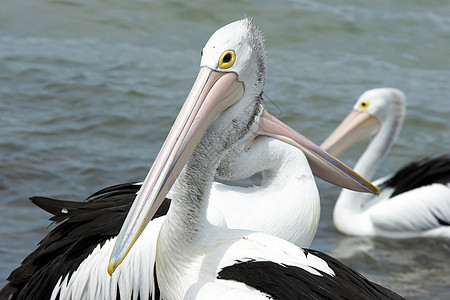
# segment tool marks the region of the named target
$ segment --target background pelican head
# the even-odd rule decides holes
[[[328,138],[322,143],[321,147],[334,156],[338,156],[351,146],[359,141],[369,138],[374,137],[374,141],[370,145],[376,153],[386,154],[397,137],[401,129],[406,109],[406,98],[403,92],[397,89],[391,88],[378,88],[366,91],[360,96],[354,105],[352,112],[348,115]]]

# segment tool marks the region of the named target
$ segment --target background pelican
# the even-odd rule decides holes
[[[209,191],[220,160],[234,143],[247,138],[253,128],[262,122],[262,115],[257,111],[264,82],[264,62],[265,56],[261,34],[251,21],[244,19],[230,24],[216,31],[205,46],[199,75],[153,166],[147,176],[122,228],[113,251],[108,269],[110,274],[118,267],[174,183],[173,200],[161,227],[157,245],[156,272],[162,297],[168,299],[196,298],[205,299],[218,298],[222,299],[315,298],[319,296],[332,298],[349,297],[386,297],[398,298],[396,294],[368,281],[336,261],[321,253],[303,250],[281,239],[261,233],[217,227],[208,222],[206,218]],[[285,137],[281,140],[289,142],[295,139],[290,128],[273,118],[266,128],[266,134]],[[316,156],[315,161],[324,163],[323,168],[331,171],[328,160]],[[309,168],[303,168],[304,176],[312,176]],[[308,165],[305,159],[303,167]],[[318,149],[310,150],[319,153]]]
[[[447,154],[433,159],[427,159],[409,164],[401,169],[397,173],[381,178],[373,183],[381,187],[380,197],[358,194],[343,190],[336,203],[333,215],[334,223],[338,230],[349,235],[376,235],[388,237],[435,236],[450,236],[450,158]],[[405,113],[406,100],[404,94],[399,90],[391,88],[380,88],[366,91],[359,98],[348,116],[324,142],[321,146],[331,154],[338,156],[350,146],[360,140],[373,137],[367,148],[353,169],[370,180],[373,176],[379,165],[393,145],[401,129]]]

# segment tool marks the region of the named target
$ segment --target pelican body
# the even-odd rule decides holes
[[[379,197],[354,193],[350,191],[342,190],[335,206],[333,216],[335,227],[340,231],[349,235],[382,236],[396,238],[422,236],[437,236],[450,237],[450,158],[447,154],[436,158],[414,162],[402,168],[396,173],[374,181],[376,185],[382,187]],[[320,146],[333,155],[339,155],[354,143],[367,138],[374,137],[356,164],[354,169],[366,178],[371,179],[381,162],[388,153],[397,138],[402,126],[406,108],[406,99],[403,93],[399,90],[391,88],[380,88],[367,91],[360,96],[349,115]]]
[[[224,26],[213,34],[204,48],[199,75],[158,156],[144,181],[121,229],[109,261],[108,272],[113,275],[120,269],[128,254],[140,240],[140,236],[172,187],[173,196],[171,205],[161,226],[156,246],[155,270],[161,297],[165,299],[283,299],[328,297],[333,298],[402,298],[396,294],[369,281],[337,261],[319,252],[305,250],[274,236],[258,232],[217,226],[208,221],[207,214],[213,178],[220,164],[235,144],[248,140],[256,132],[276,138],[286,143],[307,145],[304,151],[314,169],[318,168],[335,180],[349,182],[349,169],[338,164],[334,159],[302,139],[290,128],[261,109],[261,96],[264,83],[265,57],[262,35],[251,20],[245,19]],[[311,170],[304,168],[303,175],[307,177]]]

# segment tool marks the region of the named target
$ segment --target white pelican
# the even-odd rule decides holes
[[[0,292],[0,296],[44,298],[95,298],[112,299],[118,295],[124,299],[134,297],[147,298],[155,291],[153,273],[154,257],[157,236],[163,219],[158,217],[146,227],[138,242],[141,246],[134,247],[120,269],[110,278],[106,272],[108,262],[106,258],[110,254],[120,228],[141,184],[121,184],[97,192],[83,202],[60,201],[42,197],[32,197],[34,203],[54,215],[51,220],[61,223],[49,235],[42,240],[38,248],[25,259],[22,265],[10,275],[8,285]],[[243,178],[263,170],[263,179],[261,185],[248,188],[228,186],[214,182],[211,192],[207,218],[213,225],[261,231],[275,235],[301,246],[309,246],[317,229],[320,212],[319,194],[304,154],[313,162],[313,171],[320,177],[340,185],[369,191],[374,189],[349,169],[340,165],[315,145],[292,131],[292,137],[275,136],[285,141],[257,135],[271,135],[264,127],[277,121],[257,105],[259,126],[250,127],[246,138],[235,143],[223,157],[216,171],[221,178],[228,179]],[[168,210],[169,202],[165,201],[162,208],[154,217],[163,216]],[[324,170],[334,172],[330,176]],[[168,196],[176,197],[176,191]]]
[[[369,281],[337,261],[319,252],[304,250],[286,241],[270,235],[246,230],[229,229],[211,224],[206,217],[210,190],[215,172],[221,160],[235,143],[247,139],[254,129],[264,123],[265,133],[291,143],[298,140],[294,131],[273,117],[265,118],[259,111],[265,71],[264,65],[265,55],[262,35],[250,20],[245,19],[225,26],[215,32],[204,47],[199,75],[161,150],[146,178],[120,232],[113,250],[108,268],[110,275],[119,266],[150,220],[174,183],[173,198],[168,212],[161,226],[156,248],[156,274],[162,299],[266,299],[270,298],[287,299],[310,298],[401,298],[394,293]],[[320,156],[312,157],[311,161],[320,163],[324,171],[333,169],[335,163]],[[306,159],[301,166],[305,176],[311,176]],[[322,154],[319,149],[312,147],[308,151]]]
[[[115,288],[119,288],[121,298],[130,298],[133,293],[133,287],[129,283],[129,272],[115,273],[116,280],[110,280],[106,272],[107,262],[102,255],[108,255],[127,213],[142,183],[127,183],[106,188],[88,197],[85,202],[77,202],[57,200],[41,197],[30,198],[35,204],[54,215],[51,219],[60,224],[46,237],[41,241],[39,247],[25,259],[22,265],[10,275],[10,282],[0,295],[27,296],[39,298],[49,298],[53,291],[59,292],[59,298],[82,298],[87,292],[95,294],[98,299],[115,298],[116,293]],[[217,172],[223,178],[230,179],[248,176],[263,170],[263,179],[261,185],[248,188],[231,186],[213,182],[208,211],[208,220],[215,225],[236,228],[257,230],[275,235],[292,242],[297,245],[307,247],[314,237],[318,224],[320,212],[320,203],[317,189],[311,174],[304,175],[305,154],[297,148],[273,138],[260,136],[255,139],[249,150],[245,151],[245,144],[236,146],[221,162]],[[155,259],[147,259],[145,265],[139,261],[139,256],[145,256],[148,245],[156,245],[156,239],[163,216],[167,213],[170,201],[166,199],[163,206],[157,213],[154,220],[146,227],[138,242],[145,246],[144,252],[136,250],[140,247],[133,247],[129,256],[137,259],[125,260],[121,269],[128,267],[133,270],[132,278],[144,278],[153,283],[152,267]],[[146,299],[152,292],[154,287],[150,284],[145,285],[143,280],[139,283],[140,299]],[[57,284],[59,277],[74,273],[65,284]],[[98,259],[103,261],[103,268],[99,264]],[[98,254],[89,256],[93,252]]]
[[[336,203],[333,216],[335,227],[341,232],[352,235],[383,236],[397,238],[419,236],[445,236],[450,237],[450,159],[448,155],[409,164],[396,173],[377,180],[375,184],[381,187],[381,193],[379,197],[354,193],[346,190],[342,191]],[[352,111],[346,118],[323,143],[321,147],[333,155],[339,155],[353,144],[360,140],[373,137],[373,139],[353,169],[366,178],[371,179],[382,160],[387,154],[394,143],[401,129],[405,113],[406,100],[404,94],[399,90],[391,88],[379,88],[366,91],[361,95],[354,106]]]

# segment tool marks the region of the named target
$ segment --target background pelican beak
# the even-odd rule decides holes
[[[200,71],[194,84],[152,167],[147,175],[122,227],[111,255],[107,273],[111,275],[125,257],[138,237],[150,221],[156,211],[159,207],[194,150],[206,130],[217,115],[240,100],[244,93],[244,84],[238,80],[237,74],[231,72],[229,73],[217,72],[203,66]]]
[[[313,174],[324,180],[341,187],[356,191],[372,193],[378,195],[380,190],[344,164],[323,150],[314,143],[282,122],[271,115],[264,110],[260,118],[259,129],[257,134],[270,136],[296,147],[303,151],[307,158],[312,170]]]
[[[325,141],[321,144],[321,148],[334,156],[338,156],[352,145],[359,141],[366,139],[375,135],[380,130],[380,123],[378,119],[366,112],[359,112],[354,110],[349,114]]]

